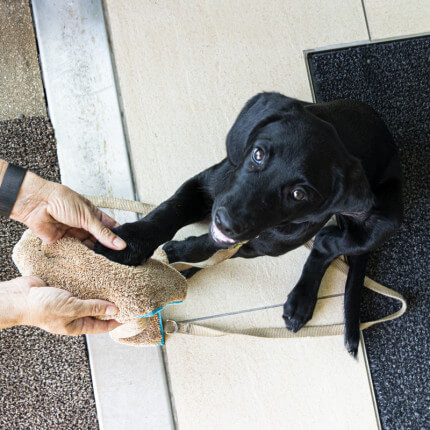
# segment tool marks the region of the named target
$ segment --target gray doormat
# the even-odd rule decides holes
[[[383,429],[420,429],[429,428],[430,380],[430,328],[428,315],[430,310],[430,281],[428,263],[429,259],[430,191],[429,177],[430,159],[430,85],[429,81],[430,59],[430,37],[427,36],[365,45],[308,54],[308,60],[316,101],[322,102],[342,98],[359,100],[368,104],[381,114],[393,135],[399,148],[405,180],[404,196],[405,208],[405,218],[402,228],[390,241],[372,254],[367,274],[379,282],[397,290],[407,298],[409,308],[405,316],[392,322],[376,326],[365,331],[364,336]],[[391,312],[390,305],[373,297],[366,296],[363,301],[362,320]]]
[[[17,327],[0,331],[0,429],[98,429],[98,424],[85,338],[52,335],[33,327]],[[6,160],[27,168],[49,180],[59,181],[59,170],[53,129],[47,118],[24,118],[0,122],[0,157]],[[0,217],[0,280],[8,280],[20,275],[11,260],[12,248],[25,229],[22,225]]]

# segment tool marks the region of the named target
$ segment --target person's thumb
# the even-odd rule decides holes
[[[68,333],[71,335],[94,334],[106,333],[120,326],[121,324],[114,320],[110,320],[104,321],[92,318],[93,317],[85,317],[74,320],[68,326]]]
[[[96,299],[90,299],[86,300],[76,299],[73,304],[74,306],[74,311],[73,313],[75,317],[84,317],[91,316],[89,317],[100,316],[112,316],[116,315],[119,311],[115,304],[108,301]]]
[[[104,226],[100,220],[95,216],[93,215],[89,221],[87,229],[101,244],[111,249],[118,250],[124,249],[127,245],[125,241],[115,234],[108,228]]]

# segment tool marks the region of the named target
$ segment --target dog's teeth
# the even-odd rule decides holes
[[[218,227],[214,224],[212,226],[212,230],[213,234],[218,241],[225,243],[234,243],[234,240],[233,240],[220,231]]]

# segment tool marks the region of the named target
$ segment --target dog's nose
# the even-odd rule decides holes
[[[227,211],[224,207],[220,207],[216,212],[214,218],[215,223],[216,225],[224,234],[229,235],[234,234],[235,232],[232,222],[231,218],[229,216]]]

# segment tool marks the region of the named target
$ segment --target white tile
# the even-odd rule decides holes
[[[233,430],[287,429],[318,430],[348,429],[353,430],[377,430],[378,426],[365,366],[363,352],[359,349],[358,360],[352,359],[343,348],[343,337],[339,336],[299,339],[265,339],[246,336],[225,336],[221,338],[210,338],[176,335],[166,344],[171,384],[178,421],[182,430],[214,430],[218,429]]]
[[[33,9],[49,112],[56,134],[62,182],[79,192],[87,194],[104,195],[134,199],[134,193],[115,86],[104,20],[100,1],[75,0],[71,1],[33,0]],[[102,429],[169,429],[173,426],[163,362],[159,348],[134,348],[114,343],[106,334],[87,337],[99,423]],[[136,219],[135,214],[118,214],[117,219],[122,222]]]
[[[364,0],[364,4],[366,12],[371,38],[376,39],[404,36],[428,32],[430,31],[430,0]]]

